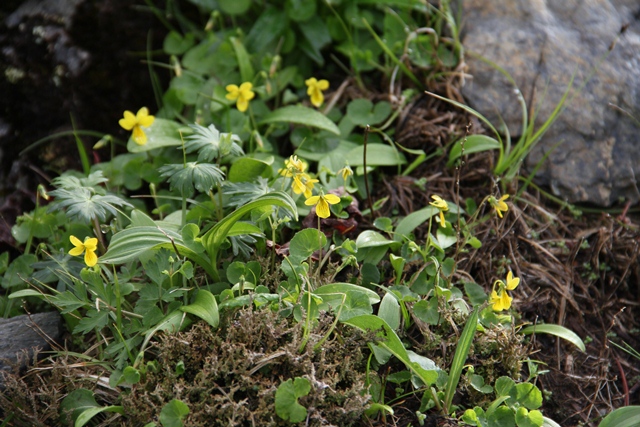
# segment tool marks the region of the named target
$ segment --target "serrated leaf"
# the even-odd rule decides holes
[[[287,106],[278,109],[270,113],[263,118],[260,123],[262,124],[273,123],[291,123],[309,126],[328,131],[336,135],[341,134],[338,128],[333,122],[320,112],[304,106]]]

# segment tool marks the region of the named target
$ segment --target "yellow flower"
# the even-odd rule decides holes
[[[440,197],[436,195],[432,195],[431,198],[435,201],[429,204],[435,207],[439,210],[439,219],[440,225],[444,228],[446,228],[446,224],[444,216],[444,212],[448,211],[449,210],[447,202]]]
[[[88,267],[92,267],[97,264],[98,258],[95,253],[97,249],[98,239],[96,238],[85,238],[84,242],[82,242],[77,238],[71,234],[70,239],[71,242],[75,247],[69,251],[69,254],[73,256],[79,256],[84,252],[85,254],[84,259],[85,263]]]
[[[490,301],[492,303],[494,311],[501,311],[509,309],[511,305],[512,299],[505,290],[500,290],[497,292],[494,290],[492,290]]]
[[[305,202],[305,205],[310,206],[316,205],[316,213],[318,217],[323,218],[327,218],[330,216],[330,212],[329,205],[336,204],[340,202],[340,198],[333,194],[326,194],[328,195],[321,194],[321,195],[309,197]]]
[[[353,175],[353,171],[348,164],[347,165],[338,171],[338,173],[342,175],[343,179],[345,182],[346,183],[349,177]]]
[[[322,92],[329,88],[329,82],[324,79],[318,81],[316,78],[310,78],[305,81],[305,84],[308,86],[307,93],[310,97],[311,102],[315,107],[319,107],[323,104],[324,100],[324,96]]]
[[[494,208],[499,217],[502,218],[503,216],[503,212],[505,212],[508,210],[508,206],[505,202],[505,200],[510,196],[507,194],[498,199],[497,200],[494,196],[490,196],[488,201],[490,205]]]
[[[239,87],[234,84],[226,85],[226,89],[229,93],[225,95],[227,99],[232,101],[236,101],[237,108],[240,112],[244,112],[248,109],[249,101],[255,97],[255,93],[251,90],[253,86],[251,82],[243,82]]]
[[[520,279],[516,277],[514,279],[512,272],[508,272],[506,282],[497,279],[494,283],[490,298],[490,302],[493,306],[493,311],[501,311],[509,309],[513,298],[508,295],[507,290],[515,290],[519,284]]]
[[[305,172],[307,165],[304,161],[300,160],[296,155],[292,155],[290,158],[285,160],[285,167],[279,170],[280,175],[287,177],[292,177],[297,174]]]
[[[294,176],[293,179],[292,189],[295,194],[300,194],[304,193],[305,198],[308,198],[312,196],[312,191],[314,187],[314,184],[319,182],[319,180],[313,179],[308,175],[304,173],[299,173]]]
[[[152,125],[155,119],[155,117],[151,115],[146,107],[141,107],[135,116],[131,111],[125,111],[123,118],[118,121],[121,127],[128,131],[133,131],[133,140],[139,145],[145,145],[147,142],[147,137],[145,133],[142,129],[142,127],[148,127]]]

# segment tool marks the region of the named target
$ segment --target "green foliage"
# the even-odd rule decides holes
[[[459,414],[466,408],[452,405],[461,388],[482,396],[484,404],[471,400],[460,419],[470,425],[541,427],[542,394],[534,384],[476,374],[468,356],[490,327],[504,333],[513,330],[514,316],[494,312],[488,285],[459,274],[458,262],[466,251],[483,245],[474,233],[491,199],[465,201],[464,208],[446,200],[444,224],[438,224],[442,208],[430,204],[401,217],[392,209],[386,218],[364,210],[362,202],[386,174],[407,175],[431,157],[425,150],[400,147],[394,140],[397,119],[427,79],[438,78],[462,60],[458,23],[445,0],[438,9],[418,0],[320,2],[316,0],[263,1],[236,0],[202,1],[193,1],[209,20],[204,28],[188,21],[175,4],[170,11],[180,24],[164,38],[163,50],[172,57],[169,64],[151,63],[171,70],[171,80],[152,125],[143,128],[148,143],[140,145],[131,137],[126,145],[128,151],[85,171],[84,175],[68,171],[53,180],[52,203],[20,216],[11,234],[26,250],[10,262],[8,253],[0,255],[1,286],[11,295],[0,298],[2,315],[15,314],[20,303],[51,304],[61,312],[78,343],[91,342],[97,363],[110,373],[110,385],[124,399],[159,368],[156,337],[187,329],[194,320],[217,332],[234,327],[236,309],[248,306],[277,313],[283,324],[302,328],[302,341],[294,343],[301,358],[319,356],[328,341],[351,346],[355,341],[370,352],[367,389],[356,392],[373,395],[367,415],[386,417],[407,394],[423,396],[418,418],[434,407],[444,416]],[[281,377],[274,401],[266,399],[280,419],[296,424],[308,418],[305,395],[323,391],[313,374],[286,379],[275,361],[293,351],[288,346],[258,362],[252,373],[274,371]],[[464,142],[464,154],[498,148],[501,154],[494,173],[509,177],[542,134],[525,126],[526,136],[512,148],[484,118],[496,138],[471,135]],[[108,412],[125,413],[122,406],[99,406],[92,391],[79,388],[61,401],[61,419],[81,426]],[[98,264],[90,267],[70,254],[70,236],[96,237]],[[183,426],[190,407],[174,398],[153,416],[164,426]],[[330,80],[333,97],[311,108],[306,79]],[[314,217],[304,199],[337,193],[328,219]],[[578,336],[554,324],[524,327],[519,333],[546,332],[566,339],[585,350]],[[389,101],[351,98],[371,91],[379,80],[391,84]],[[181,380],[194,377],[188,358],[170,363],[168,371]],[[246,110],[228,89],[228,85],[245,86]],[[459,141],[450,148],[449,166],[461,156],[463,147]],[[355,90],[335,87],[347,69]],[[396,386],[396,400],[387,403],[390,383]],[[440,344],[444,350],[441,362],[430,350]],[[425,178],[412,186],[425,191]],[[371,210],[378,210],[387,201],[379,199]],[[373,227],[363,218],[372,213]]]
[[[295,423],[301,422],[305,420],[307,416],[307,409],[298,403],[298,399],[307,395],[311,389],[311,384],[308,379],[296,377],[295,379],[289,379],[285,381],[277,388],[275,396],[275,409],[278,416],[283,419]]]

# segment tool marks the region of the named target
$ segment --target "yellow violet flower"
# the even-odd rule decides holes
[[[249,101],[255,97],[255,93],[251,90],[253,86],[251,82],[243,82],[239,87],[234,84],[227,85],[226,89],[229,93],[226,94],[226,99],[233,101],[236,101],[237,108],[240,112],[244,112],[248,109]]]
[[[299,173],[294,176],[293,179],[292,189],[295,194],[300,194],[304,193],[305,198],[308,198],[312,196],[312,191],[314,187],[315,183],[320,181],[316,179],[313,179],[308,175],[304,173]]]
[[[307,93],[310,97],[311,102],[315,107],[319,107],[323,104],[324,100],[324,96],[322,92],[329,88],[329,82],[324,79],[318,81],[316,78],[310,78],[305,81],[305,84],[308,86]]]
[[[285,167],[279,170],[280,175],[287,177],[292,177],[297,174],[304,173],[306,169],[307,165],[304,161],[300,160],[296,155],[292,155],[290,158],[285,160]]]
[[[340,198],[333,194],[319,195],[310,197],[305,201],[305,205],[310,206],[316,205],[316,213],[318,217],[323,218],[328,218],[330,215],[330,210],[329,205],[336,204],[340,202]]]
[[[514,279],[512,272],[508,272],[506,282],[497,279],[494,283],[490,298],[490,302],[492,305],[494,311],[501,311],[509,309],[513,298],[508,295],[507,290],[515,290],[519,284],[520,279],[516,277]]]
[[[96,253],[98,242],[98,238],[85,238],[84,242],[81,241],[76,237],[71,234],[70,239],[71,242],[75,247],[69,251],[69,254],[73,256],[79,256],[84,252],[85,254],[84,259],[85,263],[88,267],[92,267],[97,264],[98,258]]]
[[[493,207],[500,218],[503,218],[503,212],[505,212],[508,210],[508,206],[505,202],[505,200],[510,196],[507,194],[503,195],[500,199],[496,199],[494,196],[490,196],[488,200],[490,205]]]
[[[341,169],[337,172],[343,177],[343,179],[345,182],[346,183],[349,177],[353,175],[353,171],[348,164]]]
[[[436,195],[432,195],[431,198],[435,201],[429,204],[435,207],[439,210],[439,219],[440,225],[444,228],[446,228],[446,224],[444,216],[444,212],[448,211],[449,209],[447,202],[440,197]]]
[[[147,142],[147,136],[141,127],[148,127],[152,125],[156,117],[149,115],[149,110],[145,107],[141,107],[135,116],[131,111],[125,111],[123,118],[118,121],[121,127],[128,131],[133,131],[133,140],[139,145],[145,145]]]

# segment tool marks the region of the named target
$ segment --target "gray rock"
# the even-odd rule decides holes
[[[607,206],[623,199],[636,203],[640,200],[638,181],[640,173],[640,4],[635,0],[548,0],[463,0],[464,32],[463,44],[467,52],[474,52],[492,61],[510,73],[529,104],[540,105],[537,124],[542,124],[551,114],[575,73],[573,97],[560,117],[525,161],[530,171],[555,144],[561,142],[541,168],[536,177],[537,182],[551,187],[554,193],[571,202],[586,202]],[[514,88],[503,75],[491,67],[467,54],[466,59],[472,77],[463,88],[463,94],[471,106],[490,119],[497,126],[502,116],[513,136],[521,133],[521,111]],[[615,41],[614,50],[607,54]]]
[[[50,312],[24,315],[8,319],[0,319],[0,371],[12,371],[17,362],[23,368],[32,358],[37,349],[42,351],[51,350],[51,342],[60,342],[64,330],[59,312]],[[2,375],[0,375],[0,390],[2,387]]]

